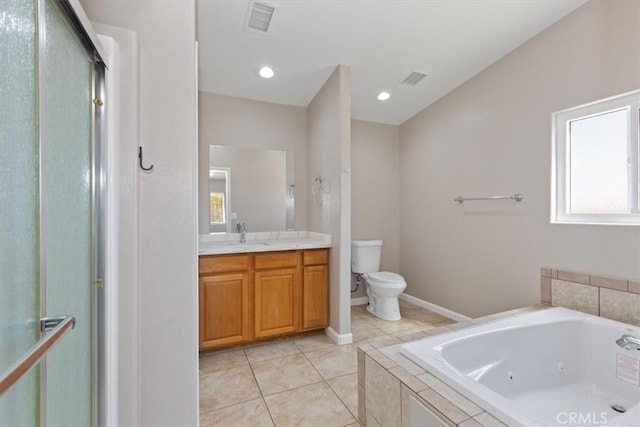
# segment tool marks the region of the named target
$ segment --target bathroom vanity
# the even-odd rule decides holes
[[[328,326],[329,252],[329,243],[310,239],[285,240],[239,243],[201,243],[199,262],[199,350],[206,350],[322,328]]]

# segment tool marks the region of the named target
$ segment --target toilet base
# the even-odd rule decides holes
[[[401,320],[401,316],[398,299],[397,297],[391,297],[383,298],[370,296],[367,311],[373,315],[383,320],[392,321],[396,321]]]

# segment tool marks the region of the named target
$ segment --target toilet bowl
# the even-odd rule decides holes
[[[401,293],[405,290],[407,286],[403,277],[394,273],[388,272],[375,272],[362,275],[367,286],[367,293],[369,304],[367,309],[370,313],[383,320],[396,321],[401,319],[398,298]]]
[[[382,240],[359,240],[352,242],[352,271],[357,274],[361,275],[365,282],[369,306],[368,304],[367,310],[375,316],[383,320],[394,321],[400,320],[401,317],[398,300],[399,295],[406,289],[407,285],[403,277],[397,274],[391,272],[379,271]]]

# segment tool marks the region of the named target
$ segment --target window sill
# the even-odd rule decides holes
[[[551,220],[550,223],[552,225],[579,225],[602,226],[640,226],[640,222],[608,222],[586,221],[571,221],[563,220],[565,221],[555,220]]]

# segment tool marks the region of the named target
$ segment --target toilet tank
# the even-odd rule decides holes
[[[382,240],[353,240],[351,246],[351,268],[352,272],[362,274],[375,272],[379,271],[382,245]]]

